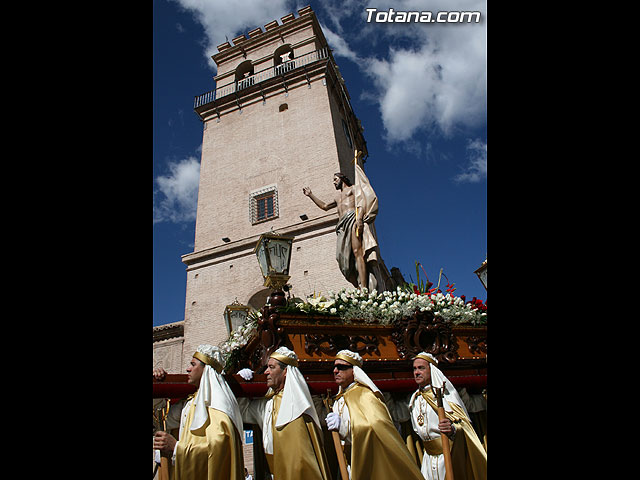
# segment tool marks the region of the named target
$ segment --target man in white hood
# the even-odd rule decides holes
[[[327,415],[326,422],[329,430],[337,431],[345,443],[345,450],[351,453],[346,457],[349,462],[351,480],[387,480],[391,479],[414,480],[423,480],[420,471],[393,423],[381,392],[362,368],[363,360],[360,355],[349,350],[343,350],[338,352],[334,361],[334,378],[339,387],[332,412]]]
[[[411,397],[409,406],[413,428],[422,441],[424,452],[422,456],[421,471],[426,480],[445,479],[445,464],[442,446],[441,433],[450,437],[454,479],[463,478],[471,480],[487,479],[487,460],[486,453],[473,429],[465,406],[456,389],[437,366],[438,361],[432,354],[421,352],[413,358],[413,368],[414,378],[419,388]],[[435,396],[430,386],[444,389],[443,402],[446,418],[439,420]]]
[[[198,390],[187,402],[182,410],[178,440],[166,432],[157,432],[154,438],[154,446],[164,456],[171,458],[174,468],[172,480],[244,480],[244,465],[241,436],[243,429],[242,417],[235,397],[222,375],[223,363],[221,353],[217,347],[209,345],[200,345],[194,354],[187,369],[188,383],[199,386]]]
[[[264,398],[252,400],[240,397],[238,401],[245,422],[257,424],[262,427],[264,449],[271,473],[276,480],[332,480],[324,448],[321,426],[309,389],[298,367],[297,354],[285,347],[280,347],[269,358],[266,371],[268,390]],[[253,379],[253,372],[249,369],[242,369],[237,373],[246,380]]]

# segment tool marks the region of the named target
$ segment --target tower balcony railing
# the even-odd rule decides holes
[[[254,74],[242,79],[215,89],[195,97],[194,104],[194,109],[213,102],[217,99],[233,94],[249,87],[260,83],[275,77],[282,77],[288,72],[328,57],[328,46],[324,48],[314,51],[272,67],[267,68]]]

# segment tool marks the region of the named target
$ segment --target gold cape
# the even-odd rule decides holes
[[[424,480],[420,470],[408,450],[392,421],[387,408],[383,401],[364,385],[357,384],[344,392],[344,399],[349,411],[351,426],[351,480],[387,480],[391,479],[414,480]]]
[[[286,425],[276,428],[275,424],[279,410],[283,391],[281,390],[274,398],[272,422],[273,440],[273,455],[266,455],[271,472],[274,476],[274,480],[328,480],[332,479],[323,445],[322,435],[316,424],[308,415],[304,414]]]
[[[454,440],[451,447],[451,454],[455,480],[487,480],[487,455],[463,409],[458,405],[452,402],[449,402],[452,412],[445,411],[445,415],[453,422],[456,429]],[[420,393],[429,405],[437,412],[437,406],[434,394],[430,389],[420,392]],[[422,453],[419,460],[417,456],[415,459],[420,465]],[[422,447],[418,443],[417,447]]]
[[[244,480],[244,465],[242,443],[238,432],[228,415],[212,408],[208,408],[209,417],[203,426],[194,431],[190,431],[195,409],[195,401],[191,404],[188,414],[185,427],[177,445],[174,474],[171,480]]]

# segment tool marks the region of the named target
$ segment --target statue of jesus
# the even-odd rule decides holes
[[[303,193],[308,197],[321,209],[327,211],[335,207],[339,216],[339,220],[336,229],[337,236],[336,259],[345,278],[356,287],[365,287],[381,291],[385,290],[380,270],[378,263],[378,245],[373,222],[377,213],[377,199],[359,165],[355,161],[356,175],[361,174],[367,186],[359,184],[353,185],[349,178],[341,173],[335,173],[333,177],[333,183],[337,193],[331,202],[326,203],[316,197],[309,187],[303,187]],[[356,150],[356,159],[360,155]]]

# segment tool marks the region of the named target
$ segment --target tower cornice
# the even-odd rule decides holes
[[[248,251],[252,252],[259,239],[261,234],[257,234],[250,237],[183,255],[181,258],[183,263],[187,266],[187,271],[207,266],[222,258],[228,260],[240,256],[246,255]],[[277,229],[277,234],[295,236],[297,242],[307,238],[333,231],[338,220],[337,212],[333,212],[313,219]]]
[[[228,41],[218,46],[218,53],[211,56],[217,66],[219,66],[240,57],[246,58],[248,54],[257,49],[278,39],[284,44],[286,36],[309,25],[313,25],[313,29],[322,48],[328,44],[322,32],[315,14],[309,6],[298,10],[300,16],[295,18],[293,12],[282,17],[282,24],[278,24],[277,20],[270,22],[265,25],[265,32],[259,26],[249,32],[249,39],[243,34],[233,39],[233,45]]]

